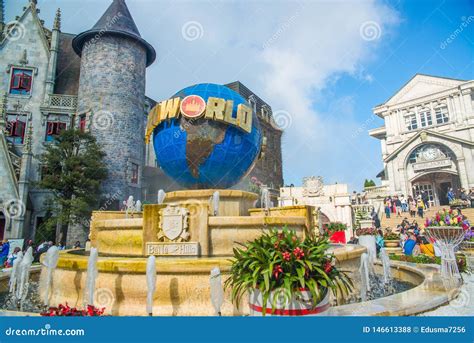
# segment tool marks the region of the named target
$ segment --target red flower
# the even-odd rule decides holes
[[[279,248],[279,241],[278,241],[274,243],[274,248],[277,249]]]
[[[287,261],[290,261],[291,257],[291,254],[288,252],[283,252],[283,259]]]
[[[277,279],[281,273],[282,274],[283,274],[283,270],[281,266],[279,265],[275,265],[273,269],[273,276]]]
[[[332,265],[330,261],[326,261],[325,266],[324,264],[324,269],[325,273],[329,273],[332,269]]]
[[[298,259],[302,259],[300,258],[304,257],[304,253],[302,249],[298,247],[296,247],[293,251],[294,256]]]

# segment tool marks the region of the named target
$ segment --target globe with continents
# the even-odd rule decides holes
[[[163,120],[153,131],[153,142],[158,163],[165,173],[185,188],[194,189],[228,188],[239,182],[252,167],[260,151],[262,140],[262,132],[255,111],[251,110],[251,125],[245,131],[237,125],[230,125],[224,120],[210,119],[207,113],[196,119],[178,115],[174,118]],[[225,86],[207,83],[190,86],[176,93],[172,98],[179,98],[184,102],[192,95],[197,95],[203,99],[202,106],[204,107],[210,97],[224,99],[229,106],[227,110],[230,117],[230,109],[232,105],[232,118],[226,117],[235,123],[239,112],[239,105],[243,104],[248,109],[252,108],[248,102],[238,93]]]

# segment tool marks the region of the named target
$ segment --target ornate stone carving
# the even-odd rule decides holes
[[[183,242],[189,240],[190,235],[188,231],[189,212],[186,208],[175,205],[170,205],[160,211],[160,217],[159,230],[157,236],[159,242]]]
[[[321,176],[309,176],[311,177],[307,177],[303,178],[303,195],[306,196],[316,196],[323,195],[323,192],[322,192],[324,184],[323,185],[323,180]]]

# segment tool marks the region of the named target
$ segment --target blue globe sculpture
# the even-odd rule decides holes
[[[239,182],[253,166],[260,151],[262,140],[262,134],[256,113],[252,112],[252,128],[248,133],[235,126],[202,117],[198,119],[190,120],[181,115],[177,118],[165,120],[156,127],[153,132],[154,148],[158,163],[164,172],[182,186],[189,189],[229,188]],[[244,104],[250,106],[243,97],[226,86],[214,84],[198,84],[185,88],[172,96],[184,98],[190,95],[197,95],[201,97],[207,102],[209,97],[215,97],[233,101],[232,117],[236,118],[238,104]]]

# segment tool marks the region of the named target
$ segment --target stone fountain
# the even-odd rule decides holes
[[[262,189],[260,200],[257,194],[240,190],[229,189],[250,171],[258,159],[264,156],[263,132],[253,107],[239,94],[225,86],[212,84],[198,84],[183,89],[170,99],[157,104],[149,113],[145,136],[147,141],[153,140],[157,160],[165,173],[187,190],[171,192],[158,191],[157,204],[142,205],[131,197],[124,201],[126,212],[110,211],[93,211],[90,227],[91,254],[99,251],[98,256],[89,260],[94,262],[92,270],[88,269],[88,257],[85,251],[72,251],[61,253],[52,281],[56,288],[47,300],[49,304],[67,303],[71,306],[82,306],[81,299],[100,307],[106,306],[106,313],[117,315],[189,315],[237,315],[245,313],[247,306],[240,306],[240,311],[230,301],[229,292],[219,297],[214,277],[210,288],[209,272],[219,270],[219,280],[226,278],[235,246],[255,239],[267,230],[289,228],[301,237],[319,232],[317,225],[319,221],[317,208],[308,206],[272,207],[269,189]],[[334,252],[340,263],[347,264],[350,271],[358,268],[360,254],[366,250],[361,247],[337,247]],[[149,256],[155,256],[155,269],[150,263]],[[263,208],[255,208],[258,199]],[[156,270],[156,278],[151,277],[152,270]]]

